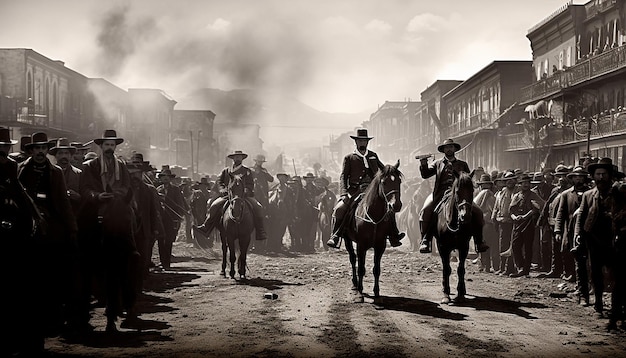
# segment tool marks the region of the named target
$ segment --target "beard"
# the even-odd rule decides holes
[[[361,151],[365,151],[367,147],[365,146],[358,146],[358,150]]]
[[[4,151],[0,151],[0,157],[6,158],[7,156],[8,158],[8,153]]]
[[[112,149],[108,149],[104,151],[104,154],[108,155],[112,155],[114,152],[114,150]]]
[[[59,164],[65,165],[69,163],[69,159],[66,158],[62,158],[58,160]]]

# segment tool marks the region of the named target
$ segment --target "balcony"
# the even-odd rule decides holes
[[[527,103],[539,100],[560,92],[560,91],[605,74],[626,67],[626,46],[620,46],[594,56],[560,72],[556,73],[549,77],[536,82],[528,86],[521,88],[521,103]]]
[[[590,2],[585,5],[586,15],[586,20],[590,20],[597,15],[612,8],[617,4],[617,0],[605,0],[598,2]]]
[[[462,119],[458,122],[453,123],[448,126],[450,136],[458,136],[466,134],[480,128],[485,125],[490,124],[492,119],[496,118],[495,113],[491,111],[485,111],[476,114],[469,117],[469,125],[468,123],[468,119]]]

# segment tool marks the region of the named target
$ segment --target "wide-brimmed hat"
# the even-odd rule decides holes
[[[72,146],[68,139],[66,138],[59,138],[54,145],[49,151],[49,154],[54,155],[52,156],[56,155],[57,151],[61,149],[68,149],[72,155],[76,152],[76,147]]]
[[[356,130],[356,136],[351,135],[350,137],[355,140],[360,139],[365,139],[369,140],[373,139],[373,137],[369,137],[367,128],[360,128]]]
[[[532,177],[531,182],[531,184],[539,184],[543,182],[543,178],[544,174],[543,172],[535,172]]]
[[[17,144],[17,140],[14,140],[10,139],[10,132],[9,128],[4,127],[0,127],[0,144],[5,145],[13,145]]]
[[[236,150],[230,154],[227,155],[227,157],[232,159],[234,156],[238,155],[242,155],[244,160],[246,158],[249,156],[247,154],[240,150]]]
[[[97,158],[98,156],[98,154],[94,152],[89,152],[85,154],[83,158],[84,160],[85,161],[86,161]]]
[[[32,139],[31,136],[22,136],[20,140],[20,149],[21,151],[25,151],[26,149],[26,145],[30,143]]]
[[[578,176],[587,177],[589,173],[581,166],[576,166],[571,172],[567,174],[567,177],[570,178],[576,176]]]
[[[557,165],[553,174],[553,175],[558,177],[561,176],[566,176],[572,171],[571,168],[568,167],[562,164],[558,164],[560,165]]]
[[[512,172],[511,171],[507,171],[500,177],[495,180],[502,181],[507,181],[511,179],[516,180],[517,180],[517,176]]]
[[[314,179],[314,183],[318,185],[323,187],[327,187],[330,183],[329,180],[324,177],[318,177]]]
[[[255,156],[254,161],[259,162],[266,162],[266,157],[264,155],[260,154],[259,154]]]
[[[460,144],[453,141],[453,139],[447,138],[442,144],[438,146],[438,151],[443,153],[444,152],[443,148],[448,145],[452,145],[455,147],[455,151],[459,151],[461,149],[461,145]]]
[[[172,170],[168,168],[161,171],[157,174],[157,177],[170,176],[168,177],[172,178],[176,177],[176,174],[174,174],[170,171]]]
[[[527,173],[523,173],[517,178],[517,182],[520,183],[528,181],[528,182],[532,182],[532,180],[531,176]]]
[[[131,156],[130,161],[133,163],[142,165],[147,166],[149,166],[150,162],[151,161],[145,161],[142,153],[137,152],[133,152]]]
[[[85,143],[74,141],[76,142],[70,142],[70,146],[71,146],[75,147],[77,151],[87,151],[89,150],[89,146],[84,144]]]
[[[34,146],[37,145],[46,145],[50,148],[51,146],[46,133],[42,132],[36,132],[31,135],[31,142],[25,145],[25,148],[29,148]]]
[[[480,185],[481,184],[493,184],[493,180],[492,182],[491,177],[489,174],[482,174],[480,178],[476,183]]]
[[[599,168],[603,168],[607,169],[612,175],[614,173],[614,169],[612,159],[608,157],[604,157],[600,159],[599,159],[597,163],[595,163],[589,164],[588,169],[589,174],[594,175],[595,171]]]
[[[316,177],[313,173],[309,172],[304,176],[303,175],[302,179],[315,179]]]
[[[549,167],[544,168],[541,172],[543,174],[549,174],[554,175],[555,173],[554,169]]]
[[[120,144],[125,140],[123,138],[117,137],[117,135],[116,131],[111,129],[106,129],[108,130],[105,130],[102,137],[94,139],[93,142],[98,145],[100,145],[106,140],[114,140],[118,146]]]
[[[277,173],[276,176],[279,180],[281,176],[282,177],[288,180],[289,179],[289,175],[285,173]]]

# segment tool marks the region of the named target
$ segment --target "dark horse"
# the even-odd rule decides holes
[[[391,219],[402,207],[400,187],[403,174],[398,170],[399,161],[394,165],[386,165],[383,169],[378,171],[377,175],[367,188],[355,208],[353,222],[348,225],[346,243],[346,247],[348,251],[352,268],[352,279],[354,287],[362,294],[363,290],[363,278],[365,274],[365,265],[366,253],[370,248],[374,248],[374,301],[377,303],[381,301],[379,290],[380,265],[382,256],[385,251],[387,238],[391,228]],[[356,254],[353,246],[353,242],[357,243]],[[358,262],[358,276],[357,273],[357,260]]]
[[[269,239],[267,244],[269,250],[274,250],[279,251],[283,249],[283,238],[289,224],[293,218],[294,204],[295,199],[293,192],[287,186],[280,185],[270,191],[267,209],[266,211],[269,217],[268,233]]]
[[[250,244],[251,234],[254,229],[252,210],[245,198],[244,193],[244,185],[240,176],[231,174],[228,186],[228,202],[222,218],[222,224],[220,231],[223,257],[221,274],[225,276],[227,249],[230,254],[230,277],[234,279],[235,273],[235,269],[236,253],[235,239],[239,244],[238,272],[241,279],[246,279],[246,266],[247,252]]]
[[[457,272],[458,276],[457,294],[456,301],[464,300],[466,294],[465,277],[465,263],[469,249],[469,242],[472,236],[482,235],[482,216],[472,212],[479,209],[473,205],[473,183],[470,175],[461,172],[460,176],[456,178],[451,188],[435,209],[434,222],[435,227],[434,234],[437,240],[437,246],[443,269],[443,278],[442,282],[444,297],[441,303],[446,304],[450,303],[450,276],[452,271],[450,263],[450,255],[453,250],[457,249],[459,257]]]

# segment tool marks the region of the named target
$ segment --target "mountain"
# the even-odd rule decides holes
[[[265,142],[280,145],[292,143],[306,144],[310,143],[316,145],[327,143],[330,135],[337,136],[348,131],[352,131],[363,122],[369,119],[369,113],[330,113],[317,110],[292,97],[270,92],[264,92],[248,89],[239,89],[228,91],[209,88],[201,88],[182,98],[177,104],[175,109],[193,110],[210,110],[216,114],[215,123],[235,123],[258,124],[261,128],[261,137]]]

